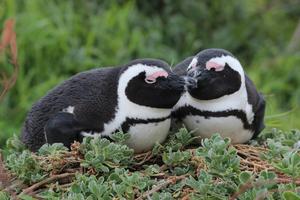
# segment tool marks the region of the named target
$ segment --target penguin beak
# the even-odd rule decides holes
[[[197,87],[197,79],[196,79],[193,77],[189,76],[185,76],[184,78],[186,87],[190,89],[198,88]]]
[[[200,69],[202,68],[195,68],[192,70],[188,71],[187,75],[190,77],[194,77],[192,78],[197,79],[200,75],[201,77],[201,75],[203,72],[204,71]]]
[[[185,79],[175,74],[172,73],[171,72],[165,80],[164,83],[161,84],[164,89],[169,89],[178,91],[183,92],[185,84]]]

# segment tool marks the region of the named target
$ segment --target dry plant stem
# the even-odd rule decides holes
[[[253,179],[252,179],[240,187],[238,191],[233,194],[229,199],[230,200],[235,200],[238,196],[242,194],[248,190],[254,187],[254,184],[252,183]]]
[[[163,188],[167,187],[170,184],[176,183],[176,181],[185,179],[187,177],[184,175],[180,176],[173,176],[168,178],[168,180],[167,180],[161,184],[160,184],[148,191],[144,193],[139,197],[135,200],[141,200],[145,198],[150,196],[152,194],[156,192],[157,192]]]
[[[11,177],[10,174],[5,167],[5,165],[4,165],[1,152],[0,153],[0,189],[5,187],[9,185],[10,185],[11,181]]]
[[[153,155],[151,151],[148,152],[142,155],[145,156],[142,158],[144,159],[134,165],[137,165],[138,166],[143,164],[148,161],[153,157]],[[136,158],[138,158],[137,156]]]
[[[60,188],[64,188],[65,189],[73,185],[73,183],[68,183],[66,184],[60,185]]]
[[[1,152],[0,153],[0,190],[2,190],[10,194],[10,198],[13,199],[17,199],[17,195],[16,192],[12,190],[9,186],[11,185],[11,178],[12,178],[9,173],[6,169],[4,165]]]
[[[296,186],[300,186],[300,179],[296,180],[293,182],[294,181],[290,178],[277,178],[276,181],[277,183],[282,184],[294,183]]]
[[[255,168],[256,167],[262,170],[259,171],[261,171],[267,169],[271,170],[275,170],[271,167],[267,165],[269,164],[263,165],[262,165],[252,162],[250,162],[244,159],[242,159],[241,162],[241,164],[244,164],[253,166]]]
[[[6,48],[10,49],[11,62],[14,68],[13,70],[13,74],[9,77],[3,72],[1,72],[2,80],[0,80],[1,83],[3,88],[1,92],[0,93],[0,101],[4,98],[5,94],[12,88],[15,83],[16,82],[19,69],[19,66],[17,60],[17,51],[16,34],[14,30],[14,26],[15,22],[13,19],[8,19],[10,20],[6,20],[4,30],[3,30],[1,39],[0,44],[0,54],[4,52]]]
[[[244,193],[248,190],[254,188],[259,187],[263,185],[270,184],[284,184],[291,183],[293,182],[291,178],[286,178],[288,179],[282,178],[277,178],[273,181],[259,181],[255,183],[253,183],[253,179],[252,179],[240,187],[240,189],[231,196],[229,200],[234,200],[240,195]],[[300,180],[297,180],[293,183],[297,186],[299,186],[300,184]]]
[[[65,174],[54,175],[35,184],[23,190],[22,193],[26,194],[30,194],[31,193],[35,190],[41,187],[46,184],[50,183],[57,180],[69,177],[75,176],[75,173],[63,173]]]

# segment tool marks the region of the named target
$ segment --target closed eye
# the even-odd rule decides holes
[[[148,84],[152,84],[156,82],[156,79],[153,79],[145,78],[145,82]]]

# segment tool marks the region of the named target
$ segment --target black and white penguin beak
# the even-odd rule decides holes
[[[188,76],[193,78],[196,79],[201,76],[204,70],[199,67],[198,68],[194,68],[188,71],[187,74]]]
[[[185,79],[175,74],[171,73],[169,73],[168,77],[161,81],[160,83],[160,87],[164,89],[167,89],[182,92],[184,91],[185,81]]]
[[[197,79],[193,78],[195,77],[189,76],[185,76],[184,78],[186,87],[192,89],[197,88]]]

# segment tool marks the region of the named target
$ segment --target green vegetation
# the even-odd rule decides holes
[[[106,139],[96,138],[85,138],[83,144],[73,143],[71,153],[61,144],[43,145],[37,153],[31,153],[23,147],[16,137],[8,139],[8,154],[5,159],[6,167],[14,177],[7,181],[8,187],[0,193],[3,199],[9,195],[23,199],[91,199],[158,199],[218,199],[222,200],[231,199],[248,200],[252,199],[287,200],[300,198],[300,155],[299,149],[294,148],[294,144],[299,141],[300,131],[285,132],[274,129],[261,135],[257,141],[252,141],[253,145],[231,145],[228,138],[222,139],[217,133],[208,139],[203,139],[201,148],[194,143],[195,139],[186,129],[180,129],[177,133],[170,135],[164,146],[157,144],[150,152],[134,155],[132,150],[122,144],[122,140],[116,140],[113,144]],[[114,139],[122,137],[123,133],[117,133]],[[273,140],[274,135],[278,136]]]
[[[0,147],[4,144],[6,139],[13,134],[19,134],[21,126],[27,112],[33,103],[58,83],[74,74],[91,68],[124,64],[133,59],[143,57],[161,58],[167,61],[172,65],[204,48],[218,47],[227,49],[234,53],[241,61],[246,70],[258,87],[265,95],[268,103],[266,121],[268,127],[278,127],[285,130],[293,128],[300,128],[299,120],[300,116],[299,106],[300,98],[300,73],[298,66],[300,62],[299,41],[292,39],[299,19],[300,7],[297,1],[290,0],[284,1],[252,0],[241,1],[237,0],[223,1],[199,1],[195,0],[187,1],[156,0],[147,2],[108,0],[99,2],[95,0],[87,1],[81,0],[77,1],[3,0],[0,3],[0,24],[2,29],[4,20],[11,17],[16,19],[16,28],[19,53],[18,57],[20,66],[17,83],[0,104]],[[0,66],[1,72],[11,73],[11,66],[7,64],[8,60],[2,56],[0,60]]]
[[[9,195],[23,199],[45,198],[50,199],[110,199],[114,196],[118,199],[151,198],[155,200],[179,198],[200,199],[286,199],[300,199],[300,163],[299,148],[293,145],[300,140],[300,131],[291,129],[300,128],[300,71],[298,66],[300,62],[300,36],[295,33],[299,24],[300,7],[298,2],[293,0],[280,1],[258,0],[201,1],[193,0],[186,1],[172,0],[135,1],[105,0],[100,3],[95,0],[79,1],[1,0],[0,5],[0,30],[6,19],[15,17],[18,47],[18,60],[20,67],[16,84],[0,103],[0,146],[5,148],[5,165],[9,173],[1,173],[6,170],[0,161],[0,178],[7,187],[0,192],[0,199],[10,199]],[[239,58],[246,71],[266,98],[267,104],[266,123],[267,127],[257,140],[248,145],[230,145],[229,139],[222,139],[218,134],[202,141],[202,145],[194,145],[195,138],[185,129],[170,135],[168,141],[163,145],[157,144],[152,151],[134,156],[133,150],[121,144],[128,138],[128,134],[118,133],[112,137],[115,143],[99,138],[92,139],[86,138],[82,144],[74,143],[70,152],[60,144],[45,145],[35,154],[27,150],[18,139],[22,123],[32,104],[63,80],[79,72],[93,68],[124,64],[135,58],[148,57],[164,59],[173,66],[183,59],[203,49],[213,47],[226,48]],[[0,56],[0,72],[13,73],[7,56]],[[7,177],[10,173],[15,178]]]

